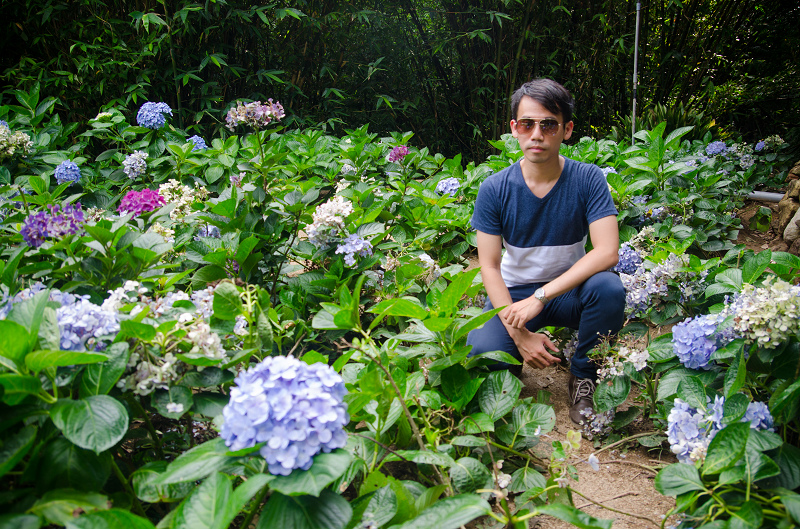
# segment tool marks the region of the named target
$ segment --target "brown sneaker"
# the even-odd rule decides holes
[[[593,412],[593,396],[596,386],[593,380],[585,378],[577,378],[574,374],[570,374],[568,388],[571,404],[569,412],[570,419],[576,424],[580,425],[586,422],[586,415]]]

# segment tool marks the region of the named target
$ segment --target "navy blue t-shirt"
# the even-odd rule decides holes
[[[501,274],[507,286],[549,282],[561,275],[583,256],[590,223],[605,217],[618,215],[606,181],[598,166],[565,158],[565,164],[561,176],[546,196],[542,198],[535,196],[526,183],[522,174],[520,163],[515,163],[509,167],[488,177],[480,186],[471,223],[476,230],[493,235],[501,235],[506,251],[501,262]]]

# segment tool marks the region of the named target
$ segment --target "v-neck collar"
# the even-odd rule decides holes
[[[564,179],[567,167],[567,164],[572,161],[564,156],[565,162],[560,175],[555,183],[546,194],[542,197],[537,196],[530,188],[525,180],[521,165],[521,160],[517,163],[518,173],[524,187],[528,191],[529,195],[538,201],[542,201],[546,200],[553,195]]]

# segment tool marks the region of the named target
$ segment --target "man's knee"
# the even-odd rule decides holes
[[[608,307],[620,310],[624,310],[626,294],[624,287],[618,275],[612,272],[605,271],[594,275],[587,280],[584,286],[586,293],[594,300]]]

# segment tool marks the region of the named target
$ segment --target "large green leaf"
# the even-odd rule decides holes
[[[40,378],[28,375],[6,374],[0,374],[0,384],[3,390],[2,395],[2,399],[6,404],[13,405],[19,404],[23,400],[29,395],[34,394],[38,394],[42,388]]]
[[[273,493],[260,515],[257,529],[344,529],[352,517],[352,507],[343,497],[324,489],[317,497],[308,495],[298,496],[288,496],[278,493]]]
[[[763,482],[764,488],[773,488],[782,487],[791,490],[797,489],[800,485],[800,449],[785,442],[781,447],[774,452],[770,452],[770,456],[782,471],[779,475],[768,479]]]
[[[137,497],[141,500],[149,503],[164,502],[173,502],[186,497],[196,486],[194,482],[189,481],[171,484],[159,484],[160,476],[166,471],[168,464],[166,461],[155,461],[146,464],[134,472],[131,476],[130,480],[134,491]]]
[[[757,529],[761,526],[763,519],[763,514],[762,507],[756,502],[751,500],[740,505],[738,510],[731,510],[731,515],[728,527],[731,529]]]
[[[745,450],[750,431],[750,424],[746,422],[729,425],[719,431],[709,445],[707,455],[704,463],[702,467],[702,472],[704,476],[718,473],[737,463],[741,458]]]
[[[214,316],[222,320],[234,320],[238,315],[242,314],[243,307],[239,291],[235,285],[228,281],[223,281],[215,288],[214,293],[213,304]]]
[[[0,447],[0,478],[15,467],[17,463],[22,460],[34,444],[36,438],[37,428],[35,425],[27,425],[7,439],[5,439]]]
[[[5,319],[18,323],[28,331],[28,350],[34,350],[38,339],[39,329],[41,325],[45,310],[49,297],[49,289],[36,294],[31,298],[15,304]]]
[[[452,484],[457,492],[473,492],[478,489],[491,488],[491,482],[492,478],[491,474],[485,465],[478,460],[470,457],[465,457],[457,460],[450,470],[450,476]]]
[[[104,362],[108,359],[108,355],[101,353],[72,351],[52,350],[39,350],[28,354],[25,358],[25,362],[28,368],[35,373],[50,367],[62,367],[74,365],[89,364]]]
[[[99,453],[112,447],[122,439],[127,431],[128,425],[128,413],[124,406],[114,398],[104,395],[96,395],[79,400],[61,399],[52,407],[50,414],[53,422],[71,442],[78,446]]]
[[[110,509],[106,511],[100,511],[80,516],[69,521],[65,525],[66,529],[155,529],[153,524],[148,520],[123,509]]]
[[[393,525],[388,529],[420,529],[424,528],[447,529],[456,529],[481,516],[485,516],[491,512],[491,508],[488,503],[477,495],[469,494],[461,494],[439,500],[416,517],[400,525]]]
[[[29,335],[27,329],[18,323],[8,320],[0,320],[0,355],[11,360],[19,366],[30,350]]]
[[[286,495],[293,496],[304,495],[319,496],[322,490],[345,472],[348,468],[353,456],[345,450],[339,449],[329,453],[321,453],[314,456],[314,462],[308,471],[294,470],[289,476],[278,476],[271,482],[270,487],[274,490]]]
[[[126,341],[113,344],[107,348],[106,353],[109,359],[104,362],[87,366],[82,373],[79,387],[81,397],[85,397],[93,395],[105,395],[109,393],[124,372],[126,368],[129,356],[129,347]]]
[[[60,525],[65,525],[74,519],[75,511],[89,513],[100,510],[107,510],[109,506],[108,498],[101,494],[90,492],[81,492],[70,489],[57,489],[46,492],[28,511],[42,518],[48,523]]]
[[[169,464],[166,471],[161,475],[159,479],[154,481],[154,485],[161,485],[200,480],[221,469],[235,458],[228,455],[228,450],[223,439],[219,437],[195,447],[182,454]]]
[[[481,386],[478,392],[478,401],[481,411],[489,415],[492,421],[496,421],[506,415],[513,407],[518,398],[521,391],[522,385],[519,379],[506,370],[491,372]]]
[[[89,492],[101,490],[110,476],[111,470],[111,458],[109,453],[97,455],[92,451],[76,446],[63,437],[59,437],[48,444],[42,451],[37,473],[36,486],[39,491],[46,491],[51,489],[67,487],[77,490]]]
[[[706,395],[704,387],[699,378],[692,376],[681,379],[678,385],[677,394],[679,398],[695,409],[704,409],[707,403]]]
[[[164,417],[171,419],[178,419],[190,410],[193,404],[192,391],[188,387],[180,386],[173,386],[166,390],[158,389],[152,393],[151,403],[158,413]],[[179,411],[170,411],[167,406],[171,404],[176,405]]]
[[[674,497],[687,492],[705,490],[705,487],[700,477],[698,469],[692,465],[681,463],[676,463],[668,466],[661,470],[657,475],[655,479],[655,487],[658,492],[664,495]]]
[[[621,375],[600,382],[597,386],[594,395],[594,401],[597,411],[604,412],[615,408],[625,402],[631,389],[631,385],[630,378],[626,375]]]
[[[187,497],[178,505],[173,524],[174,529],[227,529],[236,513],[228,519],[228,504],[233,491],[230,476],[217,472],[207,478]]]
[[[369,309],[368,312],[384,316],[401,316],[413,318],[423,319],[428,316],[428,311],[420,305],[418,301],[413,301],[403,298],[394,298],[382,301]]]
[[[538,486],[543,489],[546,487],[546,479],[541,473],[534,469],[526,466],[518,469],[513,473],[511,482],[508,488],[513,492],[523,492]]]
[[[567,522],[573,526],[582,529],[611,529],[614,520],[597,519],[585,513],[570,505],[554,503],[537,507],[537,511],[542,514],[546,514],[557,518]]]
[[[19,514],[17,515],[0,515],[0,529],[40,529],[42,523],[37,515],[29,514]]]
[[[351,504],[353,508],[353,516],[347,528],[352,529],[360,524],[361,520],[367,519],[378,527],[382,526],[387,523],[394,517],[398,510],[398,497],[389,484],[377,490],[356,498]]]

